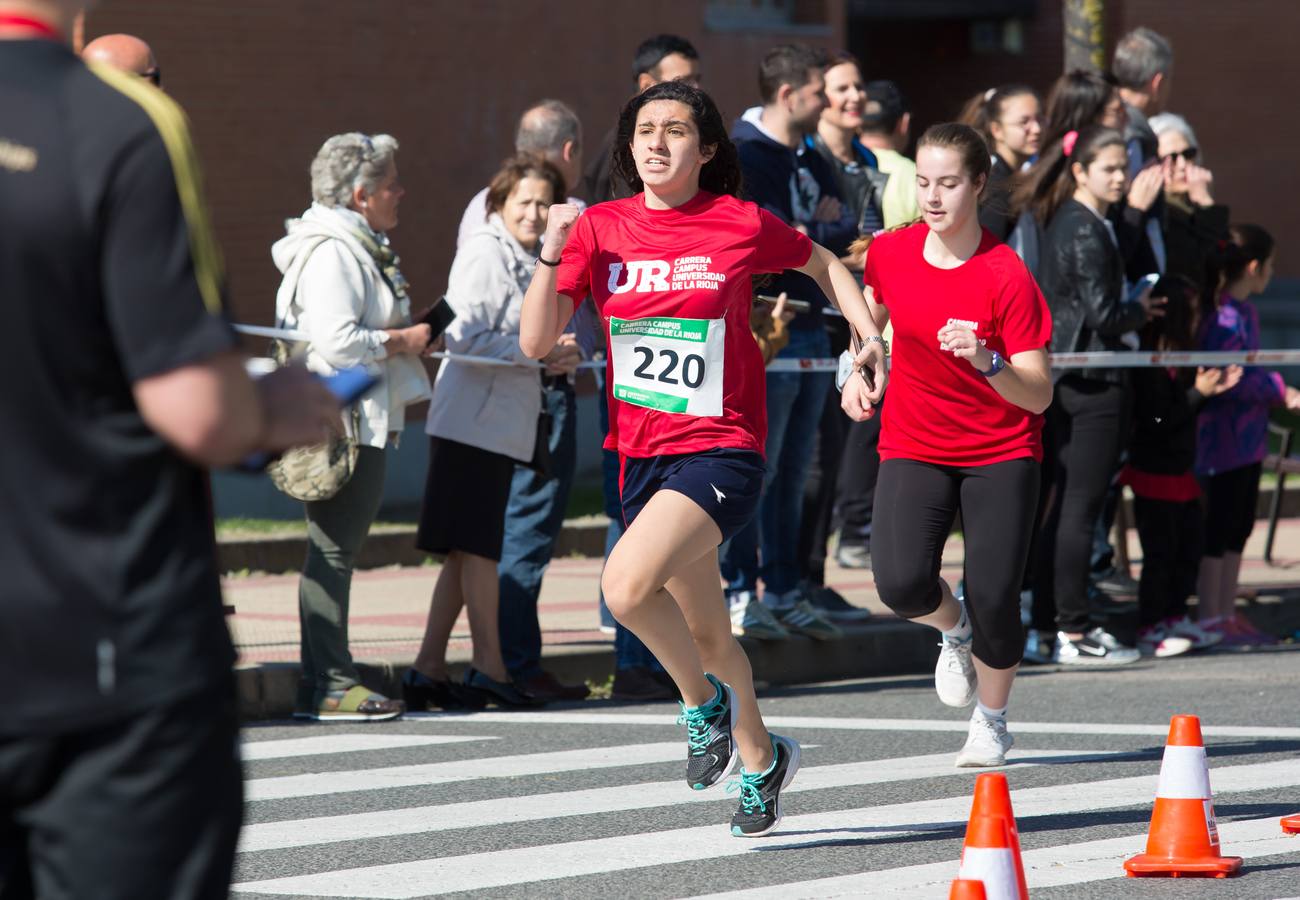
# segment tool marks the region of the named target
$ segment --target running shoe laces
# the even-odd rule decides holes
[[[711,734],[712,721],[723,711],[723,705],[719,697],[707,704],[697,707],[688,707],[681,703],[681,713],[677,720],[677,725],[686,724],[688,732],[688,743],[691,755],[702,756],[707,752],[712,739],[717,736]]]
[[[760,789],[764,781],[764,773],[750,773],[742,770],[738,777],[734,777],[727,782],[726,793],[738,793],[742,811],[747,815],[752,815],[756,812],[767,812],[767,805],[761,794]]]

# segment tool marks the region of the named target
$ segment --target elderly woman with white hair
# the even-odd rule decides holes
[[[1195,133],[1189,123],[1181,116],[1169,113],[1152,116],[1149,123],[1158,140],[1158,155],[1163,167],[1166,204],[1163,225],[1167,258],[1165,273],[1188,277],[1206,298],[1215,299],[1219,285],[1207,283],[1207,268],[1217,245],[1229,239],[1229,208],[1215,202],[1212,195],[1213,179],[1211,171],[1202,165],[1204,161]]]
[[[347,635],[350,587],[354,559],[377,513],[384,486],[387,444],[395,443],[404,426],[404,407],[429,397],[430,383],[419,357],[429,348],[430,325],[412,324],[407,286],[385,233],[398,225],[398,210],[403,194],[394,157],[399,145],[391,136],[348,133],[328,138],[310,166],[313,204],[300,218],[287,221],[287,234],[272,247],[273,258],[284,277],[277,296],[277,321],[311,336],[305,362],[311,370],[325,374],[363,364],[383,373],[383,385],[360,401],[357,417],[345,425],[359,449],[353,475],[332,498],[305,503],[309,545],[299,587],[302,672],[294,715],[298,718],[351,721],[391,719],[402,715],[405,705],[362,687],[349,649]]]

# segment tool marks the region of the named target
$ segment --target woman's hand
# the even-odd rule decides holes
[[[1207,398],[1220,395],[1235,387],[1241,379],[1244,369],[1239,365],[1234,365],[1224,368],[1214,368],[1198,367],[1194,386],[1198,393]]]
[[[1152,296],[1152,288],[1147,288],[1138,296],[1137,301],[1143,308],[1148,322],[1154,319],[1164,317],[1166,313],[1165,307],[1168,301],[1165,297]]]
[[[573,226],[580,214],[578,207],[571,204],[564,203],[550,205],[547,217],[546,229],[543,240],[541,256],[552,261],[558,260],[569,238]]]
[[[416,355],[432,352],[429,346],[431,340],[432,328],[428,323],[420,323],[415,325],[404,328],[385,330],[390,337],[385,346],[390,354],[402,353]]]
[[[1286,386],[1285,401],[1286,408],[1291,411],[1300,411],[1300,390],[1292,386]]]
[[[562,335],[552,350],[541,361],[545,366],[546,375],[569,375],[574,373],[582,359],[580,349],[577,344],[575,334],[567,333]]]
[[[986,372],[992,366],[992,354],[978,339],[973,331],[967,325],[949,324],[940,329],[937,335],[941,350],[952,352],[955,357],[967,360],[977,372]]]
[[[866,421],[874,415],[884,393],[888,376],[887,361],[882,341],[866,341],[864,346],[853,361],[854,373],[845,384],[841,394],[841,407],[853,421]],[[869,388],[866,380],[861,373],[864,368],[873,373],[874,388]]]
[[[796,313],[792,310],[788,310],[786,305],[788,298],[788,294],[784,291],[778,294],[776,303],[773,306],[771,312],[771,318],[788,324],[795,317]]]
[[[1187,164],[1186,179],[1188,187],[1188,200],[1198,206],[1212,206],[1214,202],[1211,191],[1213,183],[1213,175],[1209,169],[1193,164]]]
[[[1129,190],[1127,200],[1129,206],[1144,213],[1150,210],[1155,201],[1164,187],[1165,179],[1165,172],[1163,167],[1159,165],[1152,165],[1137,173]]]

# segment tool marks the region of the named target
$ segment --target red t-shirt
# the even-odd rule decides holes
[[[691,453],[713,448],[735,448],[763,453],[766,435],[765,375],[762,357],[749,327],[753,274],[777,272],[806,264],[812,252],[810,240],[752,202],[702,191],[682,206],[668,210],[647,209],[642,195],[593,205],[576,221],[557,272],[557,290],[578,303],[590,292],[605,325],[609,349],[607,393],[611,427],[604,447],[634,458]]]
[[[1026,457],[1041,460],[1042,418],[1010,403],[967,361],[940,349],[937,334],[947,323],[967,324],[989,350],[996,350],[1006,359],[1017,353],[1047,347],[1051,333],[1051,313],[1034,279],[1016,253],[985,230],[976,254],[955,269],[940,269],[924,260],[923,247],[930,228],[923,222],[880,235],[869,245],[863,281],[874,289],[876,301],[886,305],[894,328],[888,398],[884,406],[879,452],[882,459],[902,458],[943,465],[977,466]]]

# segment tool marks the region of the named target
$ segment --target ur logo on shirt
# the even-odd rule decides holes
[[[654,291],[666,291],[670,290],[667,278],[671,270],[670,262],[661,260],[630,261],[626,264],[627,278],[620,286],[619,281],[625,267],[623,262],[610,263],[607,287],[610,293],[616,295],[630,292],[643,293]]]

